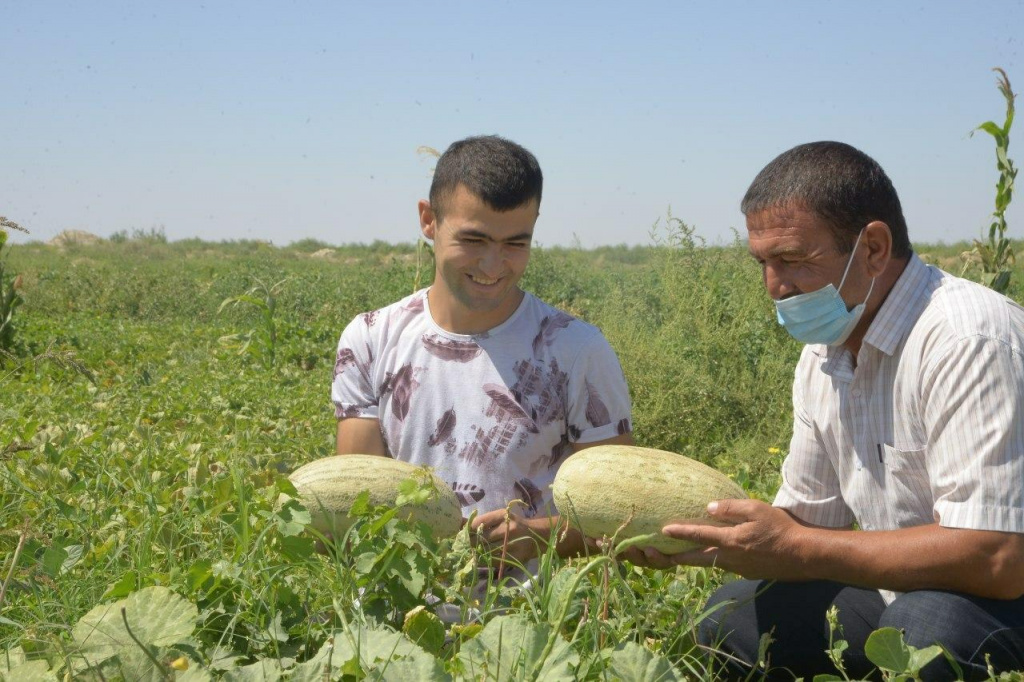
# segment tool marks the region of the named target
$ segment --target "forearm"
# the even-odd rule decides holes
[[[551,517],[553,523],[557,529],[557,538],[556,551],[560,557],[565,558],[577,557],[586,553],[588,546],[583,535],[576,529],[568,526],[561,521],[560,517]]]
[[[890,531],[861,531],[828,529],[804,526],[797,534],[795,545],[797,572],[802,568],[802,579],[826,579],[873,588],[907,591],[918,589],[944,589],[995,599],[1012,599],[1024,594],[1024,571],[1021,536],[1007,533],[947,528],[934,524]]]
[[[380,431],[380,423],[377,419],[361,418],[348,418],[339,420],[337,430],[336,454],[368,454],[384,456],[389,456]]]

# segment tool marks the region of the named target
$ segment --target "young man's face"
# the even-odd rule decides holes
[[[534,228],[539,214],[539,206],[536,200],[511,210],[502,212],[496,211],[460,184],[445,204],[443,216],[439,222],[427,202],[420,202],[421,229],[426,238],[433,240],[436,265],[436,275],[430,298],[431,308],[439,324],[456,333],[478,333],[497,326],[512,314],[522,299],[522,292],[517,286],[527,266]]]
[[[862,241],[859,245],[858,253],[841,253],[827,224],[813,212],[799,207],[788,206],[769,209],[747,216],[748,244],[750,253],[761,264],[764,284],[772,300],[781,300],[794,295],[813,292],[831,283],[839,288],[847,262],[852,260],[849,273],[840,293],[849,308],[865,300],[872,279],[863,273],[867,249]]]

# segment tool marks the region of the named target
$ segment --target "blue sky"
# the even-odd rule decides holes
[[[649,228],[669,208],[710,241],[727,241],[744,223],[737,205],[751,179],[772,157],[800,142],[835,138],[859,147],[880,161],[898,187],[914,241],[954,241],[979,237],[992,209],[996,174],[992,138],[967,133],[985,119],[1002,122],[1005,108],[990,67],[1003,66],[1018,91],[1024,92],[1024,0],[884,2],[444,2],[52,2],[4,0],[0,6],[5,38],[0,43],[0,212],[46,240],[64,229],[84,229],[100,235],[163,226],[168,238],[263,239],[282,245],[307,236],[328,242],[413,241],[418,235],[416,202],[427,194],[432,159],[415,153],[420,144],[441,149],[466,135],[497,133],[518,141],[538,155],[547,183],[535,239],[543,245],[649,244]],[[1012,236],[1024,236],[1024,196],[1008,214]],[[1024,114],[1009,151],[1024,166]]]

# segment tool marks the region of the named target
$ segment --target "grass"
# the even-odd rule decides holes
[[[593,557],[567,562],[545,557],[536,590],[525,593],[496,586],[476,605],[457,589],[475,555],[464,539],[439,546],[408,525],[372,510],[354,538],[356,551],[325,557],[314,553],[301,507],[288,502],[287,470],[333,452],[335,424],[328,393],[337,335],[354,314],[390,303],[411,291],[423,274],[415,246],[354,245],[314,259],[326,245],[306,241],[284,249],[256,242],[170,242],[144,234],[86,247],[14,246],[7,264],[23,277],[17,330],[24,352],[0,374],[0,669],[72,671],[81,679],[169,679],[172,674],[270,680],[269,669],[289,671],[290,680],[369,676],[374,679],[482,676],[494,679],[600,679],[630,670],[661,671],[665,679],[710,677],[692,636],[704,599],[724,576],[705,570],[646,571]],[[729,473],[755,496],[771,499],[790,428],[789,390],[799,347],[776,325],[757,270],[741,245],[707,247],[683,224],[670,218],[654,228],[659,245],[645,248],[538,249],[523,286],[601,327],[617,350],[632,391],[637,443],[687,454]],[[220,344],[221,337],[264,324],[260,306],[221,307],[222,302],[264,282],[285,281],[275,298],[275,364]],[[435,651],[408,645],[414,633],[437,631],[431,621],[410,629],[404,618],[429,594],[484,613],[479,626],[441,627],[448,642]],[[80,622],[127,628],[129,644],[109,644],[107,659],[82,644]],[[919,248],[930,260],[950,266],[966,245]],[[111,603],[126,608],[110,623],[95,609]],[[1019,267],[1009,295],[1024,301]],[[506,658],[508,641],[524,642],[514,662]],[[159,622],[190,629],[176,641]],[[386,649],[385,662],[366,659],[366,651]]]

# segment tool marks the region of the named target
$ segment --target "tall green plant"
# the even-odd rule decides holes
[[[246,304],[256,307],[260,313],[261,325],[244,332],[221,337],[220,343],[237,346],[239,355],[248,353],[258,357],[268,369],[274,366],[277,342],[277,332],[275,314],[277,298],[288,278],[285,278],[271,285],[257,279],[257,283],[244,294],[227,298],[222,303],[218,312],[222,312],[228,306],[236,307],[240,304]]]
[[[4,251],[8,236],[8,230],[28,231],[6,217],[0,216],[0,351],[5,351],[0,356],[0,364],[2,364],[3,355],[11,352],[15,344],[15,328],[13,320],[14,311],[22,304],[23,300],[19,292],[22,277],[7,272],[4,260],[5,255]]]
[[[1008,155],[1009,135],[1014,116],[1014,95],[1006,73],[998,67],[992,70],[998,72],[997,86],[1006,100],[1006,116],[1002,127],[991,121],[987,121],[976,128],[991,135],[995,139],[997,168],[1000,174],[996,187],[995,205],[987,241],[975,240],[973,248],[965,265],[965,271],[975,262],[981,269],[980,282],[1001,293],[1005,293],[1010,283],[1011,267],[1016,257],[1006,236],[1005,212],[1010,203],[1017,170]]]

